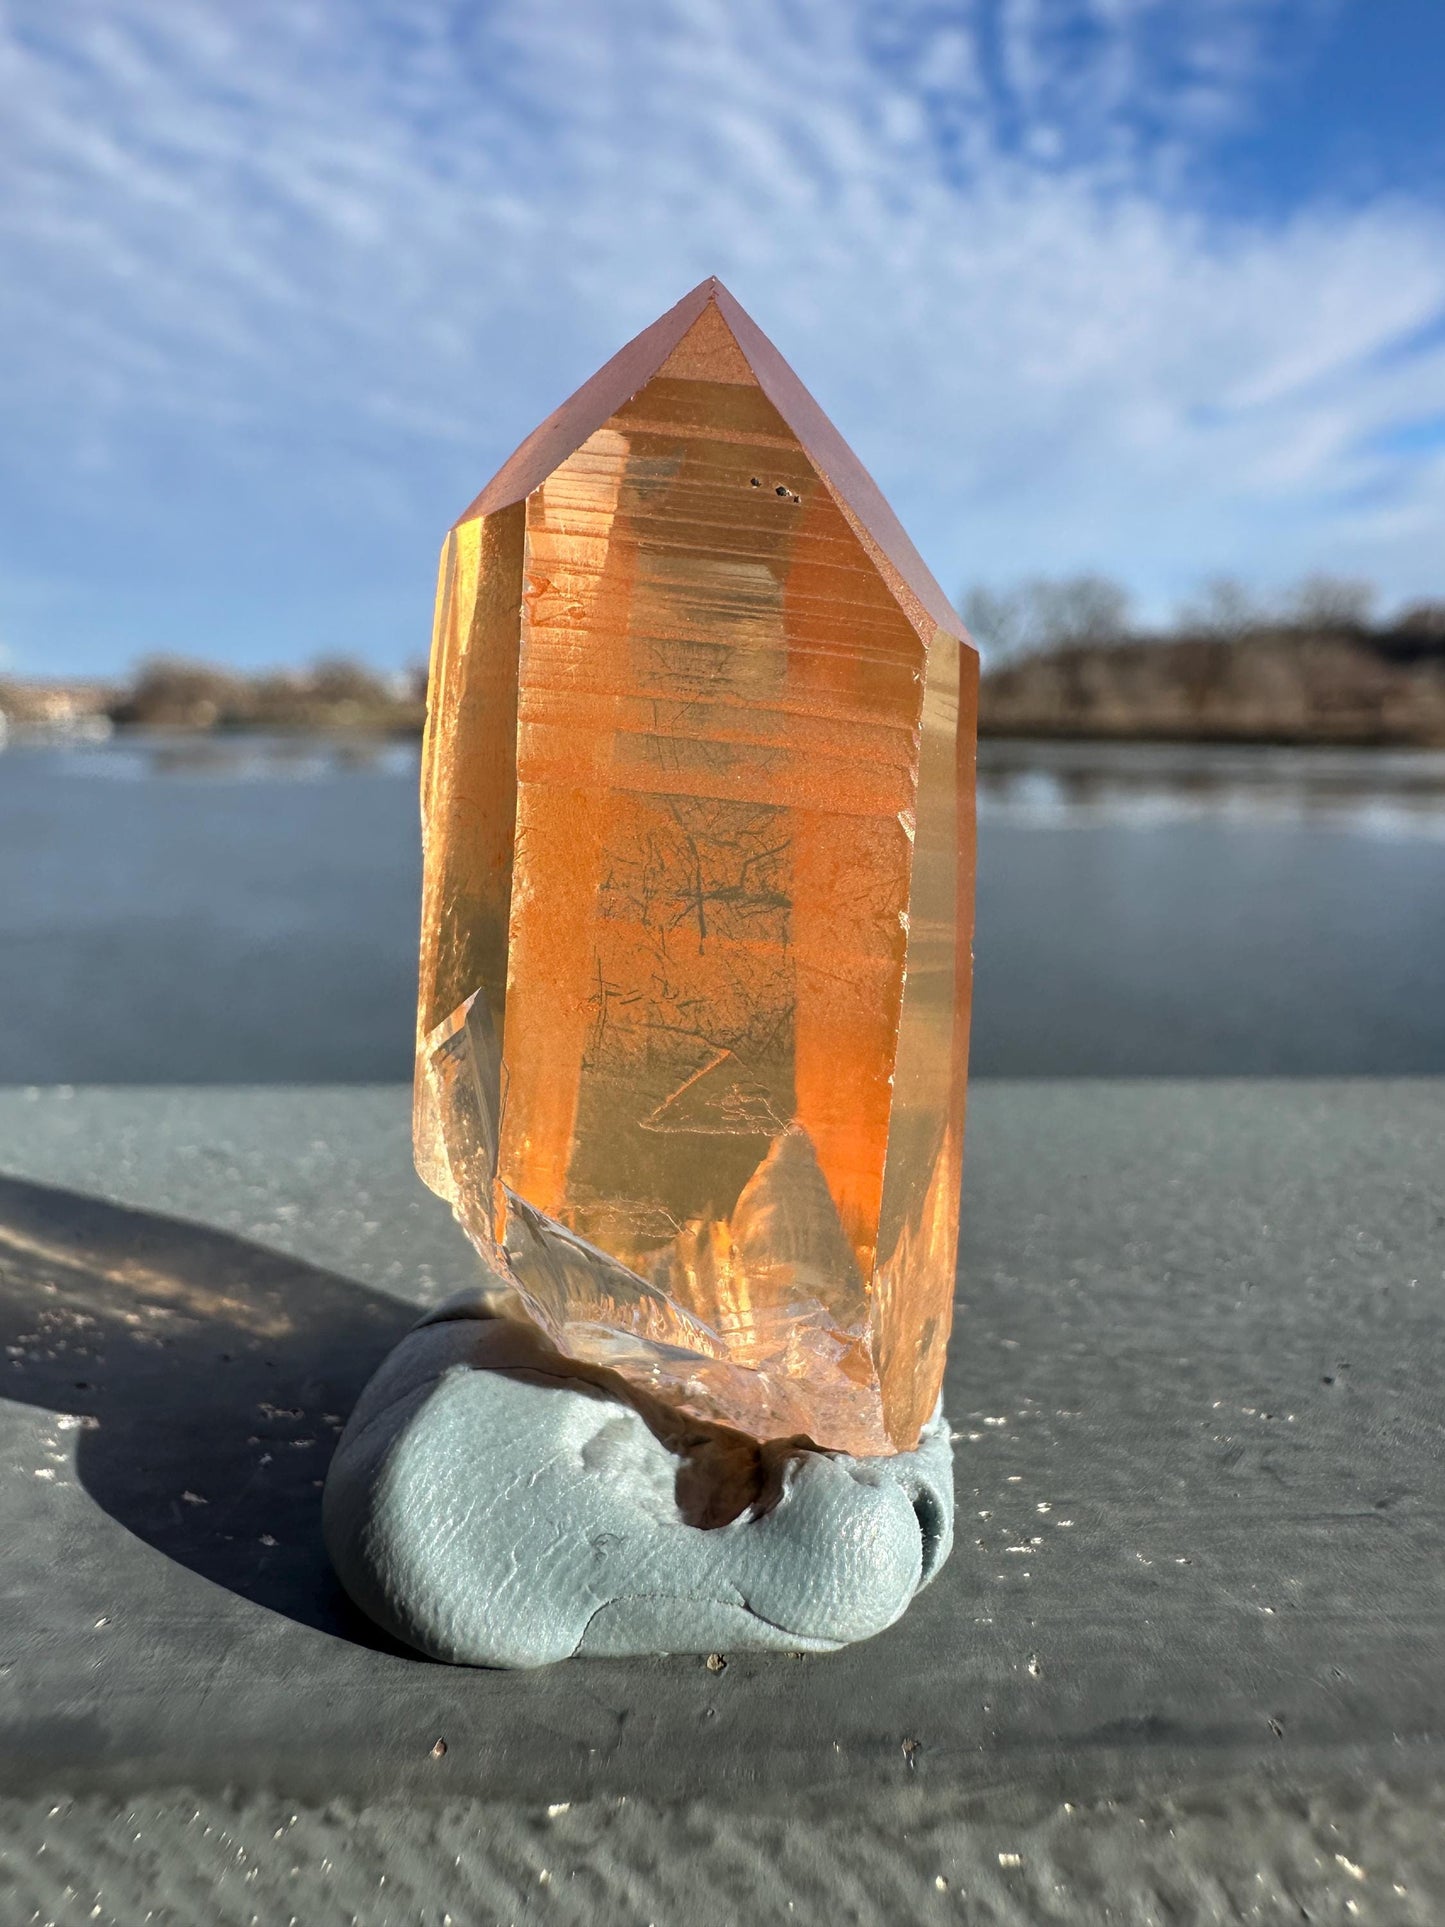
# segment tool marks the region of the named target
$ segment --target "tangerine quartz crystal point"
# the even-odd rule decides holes
[[[607,1368],[684,1411],[764,1439],[803,1436],[822,1448],[872,1456],[913,1449],[938,1400],[954,1296],[971,960],[976,655],[957,617],[866,473],[777,352],[719,282],[707,281],[621,351],[522,445],[449,533],[441,559],[423,776],[425,870],[415,1129],[417,1166],[527,1313],[567,1355]]]

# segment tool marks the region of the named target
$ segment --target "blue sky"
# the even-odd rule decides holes
[[[1098,567],[1129,583],[1147,616],[1162,615],[1205,575],[1229,570],[1266,592],[1318,567],[1373,576],[1389,601],[1445,592],[1445,11],[1437,0],[304,0],[0,0],[0,649],[22,672],[111,672],[158,650],[260,665],[346,650],[387,666],[423,655],[440,534],[524,433],[612,350],[706,273],[719,273],[780,346],[879,478],[946,588]]]

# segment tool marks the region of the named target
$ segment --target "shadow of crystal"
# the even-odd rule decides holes
[[[106,1513],[155,1550],[237,1595],[305,1625],[372,1646],[387,1643],[342,1593],[324,1553],[321,1531],[322,1485],[335,1440],[361,1388],[416,1315],[413,1309],[348,1279],[215,1229],[26,1181],[0,1177],[0,1397],[55,1412],[74,1441],[79,1481]]]

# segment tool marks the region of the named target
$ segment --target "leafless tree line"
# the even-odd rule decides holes
[[[1352,578],[1316,573],[1274,600],[1260,596],[1233,577],[1213,577],[1180,607],[1171,626],[1149,632],[1135,625],[1129,593],[1098,573],[1033,579],[1004,591],[976,587],[963,599],[963,614],[985,657],[980,725],[993,734],[1445,745],[1445,601],[1423,602],[1380,620],[1372,585]],[[121,686],[0,683],[0,720],[43,727],[104,715],[118,725],[186,730],[324,729],[419,733],[425,716],[426,672],[422,667],[389,676],[335,656],[307,668],[250,673],[174,658],[152,658]]]
[[[251,675],[177,658],[154,658],[142,664],[130,686],[116,692],[107,709],[115,723],[160,728],[216,729],[235,728],[343,728],[396,730],[420,726],[425,707],[426,672],[414,670],[388,677],[346,658],[326,658],[305,669],[269,671]]]
[[[1282,594],[1269,597],[1228,573],[1209,577],[1181,604],[1169,628],[1148,633],[1148,640],[1216,638],[1230,641],[1265,631],[1433,632],[1445,637],[1445,602],[1412,604],[1387,623],[1377,621],[1378,591],[1368,580],[1316,571]],[[1002,591],[980,585],[968,590],[960,605],[965,619],[990,668],[1028,655],[1139,638],[1129,591],[1114,579],[1094,572],[1085,572],[1060,578],[1032,577]]]
[[[980,722],[990,733],[1297,742],[1445,745],[1445,602],[1420,602],[1380,620],[1373,587],[1353,578],[1316,573],[1276,600],[1261,598],[1232,577],[1215,577],[1179,609],[1173,627],[1147,634],[1132,626],[1130,598],[1118,584],[1096,574],[1025,582],[1004,593],[976,588],[963,599],[964,617],[982,648],[985,670]]]

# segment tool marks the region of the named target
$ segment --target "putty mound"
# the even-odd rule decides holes
[[[820,1451],[800,1441],[757,1442],[673,1412],[611,1376],[562,1358],[536,1329],[500,1311],[494,1293],[466,1292],[428,1315],[389,1355],[363,1392],[333,1456],[323,1499],[327,1551],[348,1594],[373,1621],[404,1643],[440,1661],[520,1669],[580,1656],[759,1651],[830,1651],[875,1635],[897,1621],[950,1554],[953,1530],[952,1454],[941,1407],[910,1454],[861,1459]]]

